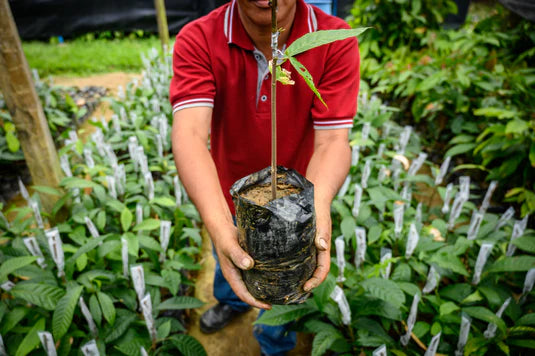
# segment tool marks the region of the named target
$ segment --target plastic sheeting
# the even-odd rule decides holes
[[[505,7],[514,12],[522,17],[531,21],[535,23],[535,0],[499,0]]]
[[[91,0],[87,1],[73,0],[8,0],[18,28],[20,37],[24,39],[47,39],[53,36],[62,36],[68,38],[84,33],[102,31],[122,31],[127,32],[140,29],[147,32],[157,33],[157,24],[154,4],[154,0]],[[165,0],[170,37],[174,36],[185,24],[209,12],[225,1],[207,0]]]

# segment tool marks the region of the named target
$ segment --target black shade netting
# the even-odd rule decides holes
[[[277,185],[289,188],[293,193],[261,205],[250,199],[249,191],[253,188],[271,186],[271,168],[269,167],[245,177],[235,182],[230,190],[235,206],[240,246],[254,259],[256,265],[250,270],[242,271],[243,279],[250,293],[259,300],[274,304],[296,304],[304,302],[311,293],[303,291],[303,285],[312,275],[316,267],[316,248],[314,244],[316,225],[314,206],[314,186],[296,171],[278,166],[277,171]]]

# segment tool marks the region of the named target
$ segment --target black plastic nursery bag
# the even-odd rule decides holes
[[[242,271],[243,279],[250,293],[257,299],[273,304],[295,304],[304,302],[310,294],[303,290],[303,285],[312,275],[316,267],[316,249],[314,242],[316,227],[313,184],[307,180],[296,171],[278,166],[277,171],[277,183],[289,185],[302,191],[271,201],[262,207],[242,195],[254,186],[271,185],[271,168],[269,167],[245,177],[235,182],[230,190],[236,210],[239,241],[240,245],[255,261],[254,269]]]

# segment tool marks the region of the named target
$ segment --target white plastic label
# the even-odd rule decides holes
[[[130,267],[130,273],[138,299],[140,302],[144,297],[145,293],[145,289],[144,272],[143,268],[141,265],[138,265]]]
[[[485,338],[490,339],[494,337],[496,333],[497,328],[496,324],[492,323],[489,323],[486,330],[485,329],[484,336]],[[496,314],[497,318],[501,318],[503,313],[508,306],[511,300],[510,296],[502,305]]]
[[[358,269],[359,268],[365,260],[366,248],[367,248],[366,235],[366,231],[365,229],[360,227],[356,227],[355,231],[357,246],[357,250],[355,254],[355,265]]]
[[[363,126],[361,133],[361,137],[364,144],[366,140],[367,141],[369,136],[370,130],[371,127],[369,122],[365,122],[363,125]]]
[[[361,180],[361,184],[362,188],[366,189],[368,186],[368,181],[371,171],[371,161],[369,158],[367,161],[366,159],[365,165],[362,172]]]
[[[108,189],[109,194],[113,199],[117,199],[116,181],[114,177],[112,176],[106,176],[106,178]]]
[[[451,160],[451,156],[448,156],[443,162],[441,165],[440,169],[435,179],[435,183],[436,185],[440,185],[442,183],[445,176],[448,170]]]
[[[411,257],[414,251],[417,246],[419,239],[419,234],[414,223],[411,223],[410,226],[406,248],[405,256],[407,259]]]
[[[140,167],[142,174],[144,175],[148,173],[149,173],[147,158],[144,152],[144,150],[142,146],[138,146],[137,149],[137,157]]]
[[[39,246],[35,237],[33,236],[29,236],[31,237],[23,238],[23,241],[26,247],[30,253],[34,256],[38,257],[37,262],[40,267],[44,269],[47,267],[43,254]]]
[[[485,243],[481,245],[476,262],[474,270],[474,274],[473,278],[472,283],[476,285],[479,283],[482,271],[491,253],[493,248],[493,244],[487,243]]]
[[[121,237],[121,255],[122,259],[123,275],[126,278],[128,278],[129,263],[128,250],[128,242],[125,237]]]
[[[448,223],[448,228],[450,231],[454,229],[456,220],[459,218],[462,212],[462,209],[464,205],[467,200],[462,192],[463,191],[461,191],[457,193],[457,194],[452,205],[452,207],[449,218]]]
[[[440,275],[432,265],[429,270],[426,283],[422,291],[425,295],[433,291],[437,286],[440,280]]]
[[[381,255],[380,260],[381,266],[387,260],[391,259],[392,257],[392,250],[388,248],[381,248]],[[391,262],[388,262],[388,263],[384,269],[381,269],[381,276],[386,279],[388,279],[390,275],[391,271]]]
[[[344,257],[345,242],[343,236],[340,236],[335,239],[336,254],[337,258],[338,273],[337,282],[343,282],[346,280],[344,276],[345,264],[345,255]]]
[[[100,235],[96,227],[92,221],[89,217],[85,216],[84,219],[87,227],[90,233],[93,238],[97,238],[101,236]]]
[[[0,285],[0,289],[1,288],[7,292],[9,292],[15,285],[14,283],[10,281],[7,281]]]
[[[379,146],[377,153],[378,158],[382,158],[383,155],[385,151],[386,147],[387,146],[383,143],[382,142]]]
[[[128,149],[131,160],[133,162],[134,170],[137,172],[139,170],[139,166],[138,149],[137,137],[133,136],[130,136],[128,140]]]
[[[425,356],[435,356],[439,345],[441,336],[441,332],[440,332],[434,336],[431,340],[429,345],[424,355]]]
[[[91,149],[86,147],[83,151],[84,156],[87,167],[91,169],[94,168],[95,164],[92,154],[92,153]]]
[[[100,356],[100,352],[99,351],[95,340],[92,340],[90,341],[81,347],[81,350],[84,356]]]
[[[417,224],[421,224],[422,222],[422,202],[419,202],[416,209],[415,220],[415,221]]]
[[[164,220],[160,220],[160,243],[163,250],[163,251],[160,255],[160,262],[162,262],[165,260],[165,256],[169,243],[170,239],[171,225],[171,221]]]
[[[441,211],[443,214],[447,214],[449,212],[450,208],[450,202],[452,194],[453,188],[453,183],[449,183],[446,188],[445,194],[444,196],[443,205]]]
[[[466,315],[463,312],[461,320],[461,324],[459,333],[459,337],[457,345],[457,349],[455,352],[455,356],[463,356],[464,354],[464,348],[467,342],[470,330],[471,323],[471,319]]]
[[[42,229],[44,228],[43,220],[40,212],[39,205],[36,201],[30,199],[29,202],[29,204],[31,208],[33,211],[37,226]]]
[[[516,250],[516,247],[512,242],[523,235],[525,230],[525,225],[523,220],[516,220],[514,224],[510,241],[506,252],[506,256],[509,257],[513,256]]]
[[[496,181],[491,181],[491,182],[487,190],[481,206],[479,212],[483,214],[485,213],[490,205],[490,202],[493,194],[497,187],[498,182]]]
[[[108,162],[112,168],[112,169],[116,169],[118,162],[117,157],[113,149],[110,144],[105,144],[104,147],[105,153],[106,151],[106,156],[108,160]]]
[[[69,161],[69,157],[66,155],[62,155],[60,158],[60,165],[66,177],[72,177],[72,172]]]
[[[385,344],[384,344],[380,346],[373,351],[372,356],[387,356],[387,349]]]
[[[91,313],[86,304],[82,296],[79,299],[79,306],[82,313],[87,323],[91,333],[93,337],[97,337],[98,333],[96,326]]]
[[[177,174],[173,179],[175,196],[176,204],[178,206],[180,206],[182,203],[182,192],[180,187],[179,178]]]
[[[121,127],[118,115],[115,114],[111,116],[112,121],[114,130],[118,133],[121,133]]]
[[[410,139],[412,132],[412,127],[410,126],[405,126],[400,136],[398,145],[398,149],[397,153],[400,154],[404,154],[407,145]]]
[[[49,248],[53,259],[57,266],[58,270],[58,277],[64,276],[64,253],[61,239],[60,234],[58,228],[53,228],[45,231],[45,235],[47,236]]]
[[[415,324],[418,311],[418,306],[420,299],[420,298],[419,294],[415,294],[413,298],[409,315],[407,321],[407,330],[405,334],[401,336],[400,341],[403,346],[407,346],[407,345],[410,340],[412,331]]]
[[[482,222],[485,214],[481,213],[481,209],[479,212],[474,210],[472,214],[472,215],[469,228],[467,234],[467,238],[468,240],[472,240],[476,239],[477,236]]]
[[[145,183],[145,191],[146,195],[149,200],[153,200],[154,198],[154,182],[152,176],[153,175],[149,172],[144,175]]]
[[[55,345],[53,337],[50,332],[44,331],[38,331],[38,336],[44,349],[47,354],[47,356],[57,356],[56,348]]]
[[[148,354],[144,347],[142,345],[140,348],[140,352],[141,356],[148,356]]]
[[[427,157],[427,153],[421,152],[418,156],[412,163],[408,171],[408,176],[412,176],[416,175],[423,165]]]
[[[351,182],[351,177],[352,176],[348,175],[345,180],[343,184],[338,193],[338,197],[342,198],[343,197],[344,197],[347,192],[348,189]]]
[[[382,183],[386,177],[387,175],[387,169],[385,165],[381,165],[379,171],[378,175],[378,179],[379,183]]]
[[[387,138],[389,136],[391,129],[391,125],[387,122],[383,124],[382,136],[383,138]]]
[[[359,161],[360,151],[360,147],[358,146],[354,146],[352,147],[351,166],[357,166]]]
[[[355,190],[354,201],[352,210],[352,214],[356,219],[358,216],[358,214],[360,209],[361,201],[363,190],[359,184],[355,184]]]
[[[162,138],[159,133],[155,135],[156,145],[157,149],[157,153],[159,157],[163,157],[163,142]]]
[[[403,200],[407,201],[407,203],[409,206],[412,199],[412,190],[411,183],[407,181],[405,183],[404,181],[403,190],[402,188],[401,196]]]
[[[394,212],[393,210],[394,218],[394,225],[395,223],[394,230],[396,238],[400,238],[399,237],[402,231],[403,226],[404,212],[404,204],[400,204],[394,203]]]
[[[7,351],[6,353],[5,347],[2,336],[0,333],[0,356],[7,356]]]
[[[116,188],[118,195],[122,196],[125,194],[126,178],[125,168],[124,164],[119,164],[114,171],[114,176],[116,184]]]
[[[497,230],[504,226],[514,215],[515,212],[513,207],[509,207],[506,211],[500,218],[497,224],[496,228]]]
[[[141,301],[141,306],[146,325],[150,335],[153,342],[156,342],[157,337],[157,333],[154,320],[152,313],[152,304],[151,300],[150,295],[148,292],[143,299]]]
[[[143,215],[143,208],[141,204],[139,203],[137,203],[136,206],[136,225],[140,224],[143,220],[144,216]]]
[[[337,285],[336,285],[333,291],[330,296],[338,305],[340,311],[342,315],[342,323],[345,325],[349,325],[351,322],[351,311],[346,297],[342,289]]]

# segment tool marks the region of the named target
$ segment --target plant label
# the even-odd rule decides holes
[[[160,262],[162,262],[165,260],[165,256],[169,243],[170,239],[171,227],[171,221],[164,220],[160,220],[160,243],[163,250],[163,251],[160,255]]]
[[[79,299],[79,306],[82,313],[87,323],[90,330],[92,336],[96,338],[98,334],[97,328],[95,324],[94,320],[82,296]]]
[[[480,213],[484,214],[487,210],[490,205],[490,202],[493,194],[497,187],[498,182],[496,181],[492,181],[489,186],[484,197],[482,204],[479,210]]]
[[[10,281],[7,281],[0,285],[0,289],[1,288],[7,292],[9,292],[15,285],[16,284]]]
[[[141,356],[148,356],[148,354],[144,347],[142,345],[140,348],[140,352]]]
[[[377,153],[377,156],[378,158],[382,158],[386,148],[386,145],[383,143],[382,142],[379,146]]]
[[[138,147],[137,138],[134,136],[130,136],[128,140],[128,149],[131,160],[133,162],[134,170],[136,173],[139,169],[139,159],[137,153],[138,155]]]
[[[470,177],[466,176],[462,176],[459,178],[460,192],[466,202],[469,198],[470,188]]]
[[[358,269],[365,260],[366,246],[367,248],[366,237],[366,231],[364,228],[358,227],[355,230],[356,240],[357,250],[355,254],[355,265]]]
[[[159,157],[163,157],[163,141],[161,136],[159,135],[161,134],[156,134],[155,137],[157,149],[157,152]]]
[[[414,223],[411,223],[410,226],[407,242],[405,256],[407,259],[411,257],[418,243],[419,239],[419,234]]]
[[[111,198],[112,197],[113,199],[117,199],[116,181],[113,176],[106,176],[106,179],[108,188],[108,192]]]
[[[453,184],[451,183],[449,183],[446,188],[445,194],[444,196],[443,205],[441,211],[443,214],[447,214],[449,212],[450,208],[450,202],[452,194],[453,188]]]
[[[130,267],[130,273],[139,302],[140,301],[142,300],[145,294],[145,290],[144,271],[142,266],[141,265],[138,265]]]
[[[380,262],[382,266],[387,260],[388,260],[392,258],[392,250],[388,248],[381,248],[381,253]],[[381,269],[381,276],[386,279],[388,279],[390,275],[391,271],[391,262],[387,262],[389,263],[385,267]]]
[[[440,275],[436,270],[434,266],[431,266],[429,270],[426,283],[422,291],[422,293],[427,294],[433,291],[437,286],[440,280]]]
[[[123,277],[128,278],[129,263],[128,250],[128,242],[126,238],[122,237],[121,238],[121,253],[123,272]]]
[[[106,156],[106,152],[104,148],[105,143],[104,142],[104,138],[102,130],[100,128],[96,128],[95,131],[91,137],[92,137],[92,141],[94,142],[98,152],[101,157],[103,158]]]
[[[145,193],[147,197],[149,200],[153,200],[154,198],[154,182],[152,176],[153,175],[149,172],[148,172],[144,175],[145,183]]]
[[[147,293],[143,299],[141,301],[141,306],[143,314],[146,324],[148,330],[151,337],[151,339],[155,344],[157,337],[157,333],[154,320],[152,313],[152,304],[150,296],[150,293]]]
[[[95,164],[92,154],[92,152],[90,148],[86,147],[85,149],[84,147],[83,153],[86,165],[89,169],[90,169],[94,168]]]
[[[137,157],[142,174],[144,175],[148,173],[149,173],[149,169],[147,160],[147,156],[145,155],[144,150],[142,146],[138,146],[137,149]]]
[[[117,157],[113,149],[110,144],[105,144],[104,147],[104,149],[106,153],[106,157],[111,167],[115,170],[117,167],[118,162]]]
[[[360,209],[361,201],[363,190],[359,184],[355,184],[355,190],[354,201],[352,210],[352,214],[356,219],[358,216],[358,214]]]
[[[173,178],[175,197],[177,207],[181,205],[182,203],[182,193],[181,189],[178,175],[177,175],[173,177]]]
[[[56,348],[55,345],[53,337],[50,332],[44,331],[38,331],[38,336],[44,349],[47,354],[47,356],[57,356]]]
[[[484,213],[481,213],[481,209],[479,212],[474,210],[472,214],[472,215],[469,227],[467,234],[467,238],[468,240],[472,240],[476,239],[477,236],[482,222],[484,217]]]
[[[374,350],[372,354],[372,356],[387,356],[387,349],[385,344],[382,345]]]
[[[143,208],[141,204],[139,203],[137,203],[136,206],[136,225],[140,224],[143,220],[144,216],[143,215]]]
[[[407,330],[405,334],[401,336],[400,341],[403,346],[407,346],[409,341],[410,341],[412,331],[415,324],[418,310],[418,306],[420,299],[420,298],[419,294],[415,294],[413,298],[409,315],[407,321]]]
[[[383,124],[382,129],[382,138],[385,139],[390,135],[391,127],[391,125],[387,122]]]
[[[435,178],[435,184],[438,185],[442,184],[443,181],[445,176],[447,173],[451,160],[451,156],[448,156],[443,162],[441,165],[437,175]]]
[[[121,127],[118,115],[113,114],[111,118],[112,120],[114,131],[120,134],[121,132]]]
[[[68,156],[66,155],[62,155],[60,158],[60,165],[66,177],[72,177],[72,173],[70,165]]]
[[[345,180],[343,184],[338,193],[338,197],[341,198],[343,198],[347,192],[348,189],[351,182],[351,177],[352,176],[348,175]]]
[[[421,152],[420,152],[418,156],[412,163],[408,171],[408,176],[412,176],[416,175],[423,165],[427,157],[427,153]]]
[[[476,263],[474,270],[474,274],[473,278],[472,283],[476,285],[479,283],[481,274],[486,263],[491,253],[493,248],[493,244],[487,243],[483,243],[485,244],[482,244],[477,258]]]
[[[535,268],[531,268],[526,274],[526,275],[523,288],[521,303],[523,303],[528,294],[531,292],[534,286],[535,282]]]
[[[393,207],[394,209],[393,213],[394,217],[394,230],[396,238],[400,238],[399,237],[402,231],[403,226],[404,212],[404,204],[402,204],[394,203]]]
[[[407,206],[409,206],[412,199],[412,192],[411,183],[407,181],[405,182],[404,183],[403,188],[401,194],[402,199],[406,201],[407,202]]]
[[[398,144],[398,148],[397,153],[402,155],[405,153],[406,147],[408,143],[412,133],[412,127],[410,126],[405,126],[400,136]]]
[[[126,97],[125,91],[122,85],[119,85],[117,89],[117,95],[120,100],[123,101],[127,98]],[[121,115],[124,111],[124,108],[121,107]]]
[[[368,181],[371,171],[371,160],[367,159],[369,160],[366,160],[362,173],[361,180],[361,184],[362,188],[366,189],[368,186]]]
[[[459,218],[462,212],[462,209],[466,201],[463,193],[461,191],[457,193],[457,194],[452,205],[452,206],[448,222],[448,228],[450,231],[454,229],[455,225],[455,221]]]
[[[461,323],[458,342],[457,345],[457,349],[455,352],[455,356],[463,356],[464,354],[464,348],[467,342],[469,334],[471,324],[471,320],[468,316],[463,313],[462,314]]]
[[[57,266],[58,270],[58,277],[64,276],[64,253],[61,239],[59,231],[57,227],[45,230],[45,234],[47,238],[50,251],[52,257]]]
[[[343,282],[346,280],[344,276],[345,262],[344,250],[345,246],[345,242],[343,236],[340,236],[335,239],[336,254],[337,258],[338,273],[337,282]]]
[[[342,323],[345,325],[349,325],[351,322],[351,311],[346,297],[342,289],[337,284],[330,296],[338,305],[340,311],[342,316]]]
[[[35,237],[33,236],[29,236],[31,237],[23,238],[23,241],[26,247],[30,253],[34,256],[38,257],[37,262],[40,267],[44,269],[47,267],[44,257]]]
[[[401,168],[398,164],[392,171],[392,180],[394,184],[394,190],[397,192],[399,188],[400,182],[400,178]]]
[[[416,209],[415,217],[415,221],[417,224],[421,224],[422,222],[422,202],[419,202]]]
[[[441,336],[441,332],[440,332],[437,334],[432,338],[430,343],[424,355],[425,356],[435,356],[439,345]]]
[[[497,224],[496,228],[497,230],[504,226],[514,215],[515,212],[513,207],[509,207],[506,211],[500,218]]]
[[[524,234],[525,226],[522,220],[516,220],[514,224],[510,241],[506,252],[506,256],[509,257],[513,256],[516,250],[516,247],[512,242],[523,235]]]
[[[0,335],[0,356],[7,356],[7,354],[3,340],[1,333]]]
[[[92,221],[89,217],[85,216],[84,219],[87,227],[90,233],[93,238],[97,238],[101,236],[100,235],[96,227]]]
[[[351,166],[357,166],[358,164],[360,153],[360,147],[356,145],[352,147]]]
[[[82,352],[84,356],[100,356],[100,352],[99,351],[95,340],[92,340],[82,346],[81,349]]]
[[[385,165],[381,165],[380,168],[378,175],[378,182],[382,184],[387,175],[387,169]]]
[[[37,226],[42,229],[44,229],[44,226],[42,217],[40,212],[39,205],[36,201],[30,199],[29,202],[29,204],[32,210],[33,211]]]
[[[497,328],[496,324],[492,323],[489,323],[486,330],[485,329],[484,336],[485,338],[490,339],[494,337],[496,333]],[[508,306],[511,300],[511,296],[505,300],[505,301],[500,308],[496,314],[497,318],[501,318],[503,313]]]
[[[365,122],[363,125],[361,133],[361,137],[364,144],[368,139],[371,127],[369,122]]]

